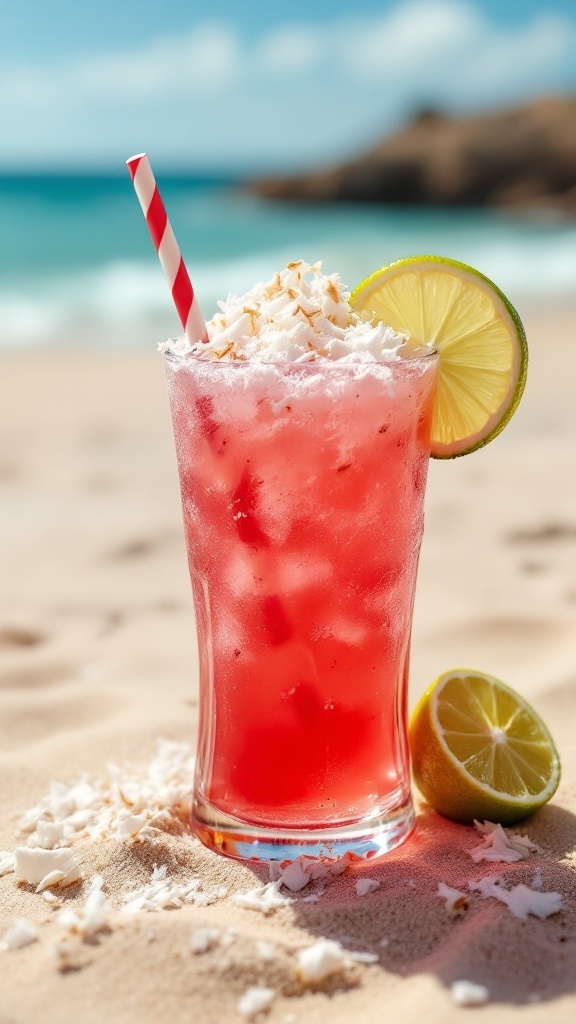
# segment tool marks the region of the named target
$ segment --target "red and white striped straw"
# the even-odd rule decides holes
[[[147,155],[143,153],[129,158],[126,162],[139,201],[168,284],[185,333],[191,343],[207,340],[206,325],[160,194]]]

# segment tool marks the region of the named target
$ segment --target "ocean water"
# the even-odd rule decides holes
[[[291,259],[322,260],[326,272],[337,271],[350,288],[379,267],[402,257],[426,253],[445,255],[472,264],[496,282],[522,314],[522,309],[543,302],[568,304],[576,298],[576,222],[563,222],[544,216],[528,218],[490,211],[450,211],[350,205],[308,206],[262,202],[246,194],[236,182],[213,179],[168,177],[158,179],[168,211],[206,319],[215,313],[217,300],[269,277]],[[179,333],[179,323],[128,174],[116,177],[0,176],[0,347],[62,344],[155,347],[156,343]]]

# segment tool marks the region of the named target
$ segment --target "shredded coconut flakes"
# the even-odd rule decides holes
[[[542,919],[563,910],[563,898],[560,893],[552,892],[547,893],[532,889],[522,883],[507,889],[501,883],[501,879],[490,876],[475,882],[468,883],[469,890],[479,891],[484,898],[494,898],[507,905],[509,910],[518,918],[525,918],[532,915]]]
[[[192,933],[190,941],[191,948],[193,953],[198,955],[207,952],[215,946],[220,941],[220,930],[215,928],[205,927],[200,927],[195,929]]]
[[[281,882],[281,880],[273,881],[244,893],[237,893],[232,896],[233,901],[239,905],[246,908],[255,910],[267,915],[284,906],[290,905],[294,900],[281,894],[279,890]]]
[[[482,823],[475,820],[474,824],[477,830],[483,837],[482,843],[468,851],[473,860],[477,863],[483,860],[490,862],[515,862],[527,858],[531,852],[537,851],[538,847],[526,836],[522,836],[518,834],[507,834],[500,824],[485,821]]]
[[[337,274],[325,275],[320,262],[311,265],[299,259],[290,263],[267,283],[258,283],[243,296],[229,295],[227,299],[218,303],[220,311],[207,324],[208,341],[192,346],[193,354],[217,359],[240,360],[254,359],[279,362],[306,362],[319,358],[349,362],[369,361],[383,362],[398,358],[398,352],[407,338],[383,324],[366,322],[349,306],[349,295]],[[168,351],[182,351],[181,347],[168,343]]]
[[[95,840],[111,838],[142,840],[151,836],[154,830],[182,832],[182,824],[173,811],[189,799],[195,761],[188,745],[160,739],[157,744],[157,754],[145,773],[133,774],[114,765],[109,766],[109,778],[103,782],[90,780],[87,775],[72,785],[54,782],[44,797],[24,814],[20,822],[21,831],[27,834],[26,847],[49,850],[71,846],[78,840],[88,838]],[[9,854],[0,854],[0,874],[10,870]]]
[[[458,910],[467,908],[469,903],[467,895],[463,892],[455,888],[449,886],[442,881],[438,883],[437,895],[441,898],[445,900],[445,905],[448,910]]]
[[[260,939],[256,941],[256,950],[259,958],[265,961],[273,961],[277,953],[277,946],[272,942]]]
[[[5,951],[12,950],[24,947],[36,941],[38,937],[37,929],[34,924],[25,918],[17,918],[5,934],[0,942],[0,950]]]
[[[14,852],[14,872],[15,880],[29,883],[37,886],[36,892],[40,892],[45,888],[58,884],[66,886],[81,879],[80,865],[68,849],[46,850],[42,848],[17,847]]]
[[[297,952],[298,975],[304,984],[317,984],[328,977],[345,969],[349,961],[346,952],[338,941],[327,939],[322,939],[310,946]]]
[[[123,904],[122,911],[127,914],[134,914],[142,912],[155,912],[167,909],[177,909],[188,903],[193,903],[200,906],[206,906],[227,895],[228,890],[224,887],[218,887],[212,890],[200,891],[201,880],[197,878],[189,879],[185,882],[178,882],[168,877],[166,865],[154,866],[149,882],[124,894],[122,898]]]
[[[453,983],[451,987],[451,993],[454,1003],[459,1006],[478,1006],[487,1003],[489,999],[489,992],[486,987],[466,980],[460,980]]]
[[[292,862],[271,862],[269,867],[271,881],[278,882],[293,892],[298,892],[312,881],[320,879],[325,879],[343,874],[349,867],[354,859],[352,855],[347,854],[336,860],[331,860],[327,858],[318,858],[302,855]]]
[[[380,886],[380,882],[376,879],[364,878],[356,880],[355,887],[357,895],[361,897],[369,894],[377,890]]]
[[[237,1006],[239,1014],[249,1020],[253,1020],[260,1012],[267,1012],[276,996],[276,992],[274,989],[261,986],[249,986],[238,1001]]]
[[[15,861],[13,853],[8,851],[0,851],[0,877],[13,871]]]
[[[373,964],[379,960],[379,955],[376,953],[348,950],[343,947],[340,942],[329,939],[321,939],[312,945],[298,951],[297,956],[297,973],[304,984],[316,985],[332,975],[341,972],[352,963]]]
[[[75,934],[79,935],[84,939],[90,939],[99,932],[109,928],[109,918],[112,907],[103,892],[104,881],[101,875],[96,874],[91,881],[86,900],[82,906],[74,908],[66,908],[60,911],[57,917],[57,921],[63,931],[71,935]]]

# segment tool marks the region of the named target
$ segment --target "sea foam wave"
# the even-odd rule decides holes
[[[76,344],[108,346],[150,347],[180,332],[181,328],[159,264],[115,262],[86,271],[45,276],[0,287],[0,347],[64,344]],[[291,258],[291,254],[273,254],[267,257],[242,260],[189,269],[206,318],[211,317],[216,308],[217,300],[231,292],[245,292],[256,281],[265,277]]]
[[[0,348],[58,344],[154,348],[158,342],[179,333],[180,327],[165,280],[158,264],[116,261],[82,271],[39,274],[25,280],[4,281],[0,289]],[[567,303],[576,299],[576,228],[527,240],[499,238],[497,244],[484,238],[473,238],[457,250],[436,244],[435,252],[470,263],[495,281],[518,309],[536,302]],[[242,294],[258,281],[267,280],[289,260],[301,258],[313,262],[322,256],[326,273],[337,271],[346,285],[353,286],[377,267],[416,253],[414,245],[398,247],[398,241],[359,236],[338,242],[332,238],[326,244],[304,245],[299,252],[281,248],[245,257],[206,264],[189,264],[190,273],[206,319],[212,317],[218,300],[231,293]]]

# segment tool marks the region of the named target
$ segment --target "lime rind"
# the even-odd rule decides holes
[[[440,354],[438,387],[431,434],[431,456],[438,459],[454,458],[482,448],[504,429],[519,404],[526,383],[528,354],[525,332],[518,313],[497,285],[475,268],[447,257],[425,255],[400,260],[373,273],[353,291],[350,302],[360,313],[383,320],[399,331],[408,333],[414,345],[424,344],[438,348]],[[386,284],[385,295],[382,289],[383,280]]]
[[[454,820],[464,822],[483,818],[511,825],[529,816],[546,803],[557,789],[560,779],[560,762],[554,742],[545,724],[529,703],[505,683],[485,673],[471,669],[454,669],[445,673],[427,689],[414,710],[409,727],[415,779],[424,797],[437,811]],[[495,742],[490,730],[502,728],[506,735],[506,743]],[[456,683],[447,696],[451,681]],[[451,720],[452,728],[447,728],[447,719]]]

